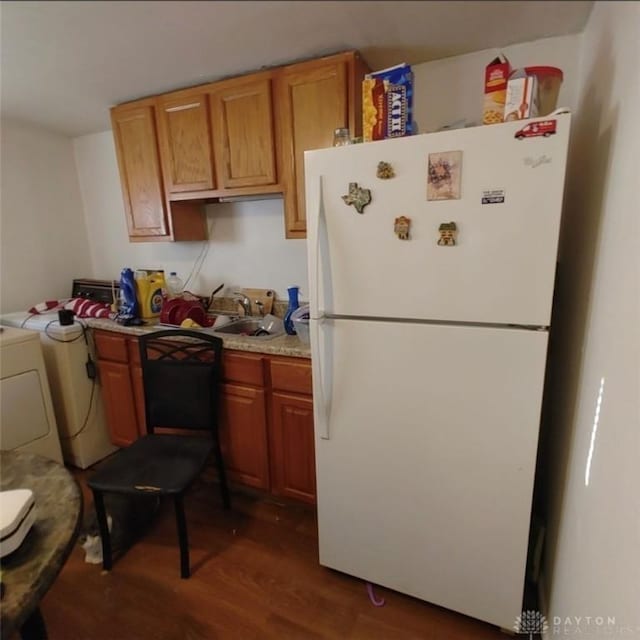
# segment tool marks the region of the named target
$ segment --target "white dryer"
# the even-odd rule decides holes
[[[61,463],[63,460],[46,368],[44,363],[43,352],[38,332],[8,327],[0,327],[0,449],[5,450],[18,449],[41,455]]]
[[[89,340],[89,334],[78,321],[68,326],[60,325],[57,313],[31,315],[25,312],[3,314],[0,318],[0,324],[30,329],[38,332],[42,346],[64,458],[67,463],[83,469],[88,467],[117,450],[110,440],[107,428],[101,391],[98,379],[89,375],[93,370]]]

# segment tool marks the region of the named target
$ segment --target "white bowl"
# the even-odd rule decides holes
[[[238,316],[229,315],[225,314],[220,314],[216,316],[213,326],[214,329],[225,326],[234,320],[238,319]]]
[[[301,342],[308,345],[310,344],[309,321],[307,320],[298,320],[294,319],[293,324],[297,334]]]
[[[280,333],[284,331],[284,325],[283,320],[271,314],[266,314],[262,320],[260,327],[270,333]]]

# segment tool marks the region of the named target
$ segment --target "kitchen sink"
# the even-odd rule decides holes
[[[284,330],[277,330],[267,331],[265,328],[265,321],[261,318],[243,318],[232,322],[214,330],[214,333],[226,335],[234,335],[261,340],[267,340],[284,334]]]

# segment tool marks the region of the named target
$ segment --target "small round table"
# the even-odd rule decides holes
[[[82,512],[82,496],[79,486],[69,472],[60,464],[37,455],[24,452],[6,451],[0,453],[0,490],[24,488],[31,489],[34,494],[36,513],[35,523],[18,549],[1,560],[2,580],[4,591],[1,603],[1,639],[7,639],[19,629],[23,638],[46,638],[46,629],[38,604],[57,576],[70,553],[78,534]]]

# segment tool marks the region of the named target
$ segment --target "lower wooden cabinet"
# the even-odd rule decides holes
[[[313,405],[311,396],[306,396],[273,392],[271,399],[272,414],[271,431],[271,445],[272,493],[315,504],[316,489],[313,418]]]
[[[268,452],[265,390],[233,384],[224,384],[222,389],[220,427],[221,448],[230,480],[259,489],[269,490],[269,456]]]
[[[129,365],[124,363],[99,360],[99,371],[106,416],[112,442],[117,446],[124,447],[129,446],[139,437],[138,426],[130,374]]]
[[[224,379],[220,400],[220,440],[228,476],[231,482],[270,492],[275,495],[315,505],[315,469],[313,415],[310,361],[302,358],[285,358],[225,349],[223,367]],[[134,336],[101,330],[93,330],[107,420],[112,442],[125,448],[146,432],[142,379],[137,340]]]

